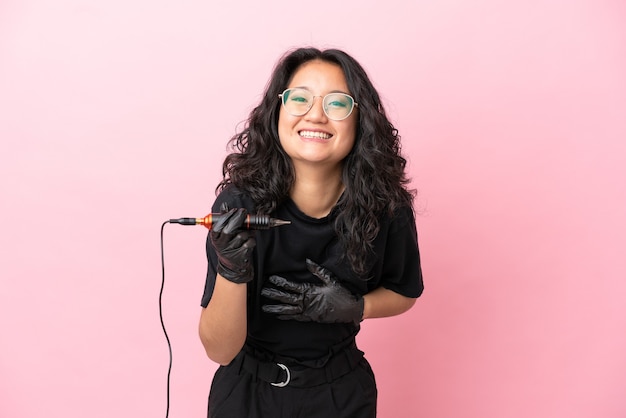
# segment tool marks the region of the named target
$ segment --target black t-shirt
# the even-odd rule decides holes
[[[356,275],[352,270],[346,257],[341,257],[344,251],[333,228],[336,212],[332,211],[328,216],[320,219],[310,217],[300,211],[292,200],[288,199],[270,216],[291,221],[291,224],[255,232],[256,243],[255,254],[255,279],[248,284],[248,332],[247,343],[254,347],[300,361],[305,361],[322,358],[328,355],[334,347],[343,346],[354,338],[361,327],[354,324],[326,324],[277,319],[275,315],[262,312],[261,305],[269,303],[276,303],[263,298],[260,293],[269,276],[278,275],[292,281],[301,282],[320,283],[318,279],[307,270],[305,259],[309,259],[331,271],[343,285],[354,293],[363,295],[381,286],[407,297],[416,298],[422,294],[423,285],[414,215],[410,207],[403,208],[393,218],[386,216],[380,219],[380,230],[374,242],[375,255],[368,260],[369,272],[366,280]],[[227,202],[229,208],[244,207],[251,213],[256,213],[253,200],[232,186],[219,193],[212,210],[218,213],[223,202]],[[206,307],[212,295],[216,276],[217,258],[209,238],[207,240],[208,273],[201,305]]]

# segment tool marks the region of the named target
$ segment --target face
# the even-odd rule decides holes
[[[352,114],[345,119],[338,121],[329,119],[323,110],[322,97],[333,92],[351,94],[341,67],[336,64],[315,60],[302,64],[293,76],[287,88],[303,88],[311,92],[315,96],[312,108],[305,114],[301,116],[294,116],[288,113],[282,105],[279,113],[278,128],[280,142],[284,150],[291,158],[295,166],[299,164],[315,164],[320,167],[337,168],[353,147],[355,140],[358,108],[354,108]]]

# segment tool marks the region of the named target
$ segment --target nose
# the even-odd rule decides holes
[[[327,117],[324,111],[323,106],[323,97],[319,96],[314,96],[312,106],[310,110],[305,114],[305,118],[308,120],[323,122],[327,121]]]

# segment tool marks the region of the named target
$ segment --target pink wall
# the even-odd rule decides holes
[[[0,4],[0,189],[3,226],[0,235],[0,417],[164,417],[167,346],[160,329],[157,304],[160,281],[159,225],[171,217],[205,215],[212,200],[227,139],[257,100],[277,57],[294,45],[338,46],[354,54],[366,67],[386,101],[390,115],[402,133],[415,186],[420,190],[418,219],[426,285],[425,294],[411,312],[398,318],[366,322],[360,341],[378,375],[381,417],[474,418],[624,417],[626,377],[626,181],[626,5],[616,0],[541,0],[521,2],[443,0],[436,2],[270,2],[151,1],[5,0]],[[205,270],[203,247],[205,229],[168,225],[165,232],[167,277],[164,316],[174,348],[171,417],[202,417],[214,365],[205,356],[195,333]]]

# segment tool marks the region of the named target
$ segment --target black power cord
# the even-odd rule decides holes
[[[164,245],[164,228],[166,224],[171,223],[186,225],[203,225],[210,229],[213,222],[224,214],[210,214],[203,218],[189,218],[169,219],[161,224],[160,237],[162,278],[159,296],[159,315],[162,329],[166,339],[169,353],[169,363],[167,376],[166,399],[166,418],[169,416],[170,402],[170,385],[173,355],[171,344],[163,319],[162,299],[163,295],[165,280]],[[279,219],[271,218],[267,215],[257,214],[255,215],[248,215],[244,225],[249,229],[267,229],[278,226],[290,224],[292,222]]]
[[[170,341],[163,319],[162,299],[165,281],[165,271],[163,238],[165,225],[171,221],[165,221],[162,225],[160,235],[161,259],[162,275],[161,286],[159,294],[159,315],[162,329],[166,339],[169,353],[169,363],[167,375],[166,402],[166,418],[169,416],[170,400],[170,382],[172,366],[172,349]]]

